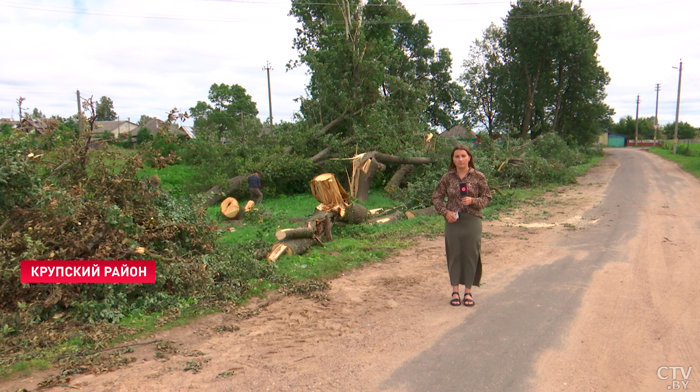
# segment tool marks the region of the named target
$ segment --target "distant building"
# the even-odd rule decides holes
[[[37,119],[26,117],[19,122],[18,128],[23,130],[28,133],[34,131],[38,135],[45,134],[51,132],[58,127],[59,124],[58,121],[51,119]]]
[[[181,130],[186,133],[187,136],[191,139],[197,138],[195,136],[195,131],[193,127],[189,126],[181,126],[180,129]]]
[[[95,121],[94,126],[93,135],[97,136],[101,135],[106,131],[112,133],[115,137],[119,137],[121,135],[126,135],[135,129],[138,130],[139,126],[136,124],[129,121]]]
[[[477,136],[472,130],[468,129],[462,125],[456,125],[450,129],[441,133],[440,132],[440,136],[447,138],[455,139],[457,140],[470,142],[471,141],[475,141],[477,138]]]
[[[136,136],[141,128],[145,128],[149,130],[150,135],[154,135],[158,134],[159,130],[165,127],[166,123],[163,121],[155,118],[150,120],[145,124],[141,126],[136,126],[138,127],[130,132],[132,136]],[[171,124],[168,129],[171,134],[178,135],[182,135],[189,136],[186,131],[182,130],[177,124]]]

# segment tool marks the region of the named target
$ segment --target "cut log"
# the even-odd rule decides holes
[[[270,261],[274,262],[278,260],[282,255],[292,255],[293,251],[288,247],[284,246],[282,243],[278,242],[272,245],[271,251],[267,258]]]
[[[366,220],[368,213],[367,209],[362,204],[355,203],[345,208],[341,213],[339,220],[345,222],[354,224],[358,224],[363,222]]]
[[[330,208],[338,206],[344,208],[347,204],[349,196],[342,187],[333,173],[325,173],[317,176],[311,180],[310,185],[312,195],[321,203]]]
[[[281,241],[284,240],[304,238],[311,238],[314,236],[314,232],[315,228],[313,227],[299,227],[301,228],[282,229],[278,230],[275,234],[276,238]]]
[[[407,211],[405,212],[405,216],[409,219],[413,219],[417,216],[422,216],[437,215],[437,213],[434,207],[429,207],[421,209]]]
[[[246,182],[248,177],[247,175],[241,175],[232,178],[228,180],[228,185],[226,189],[222,190],[218,185],[212,188],[206,192],[207,200],[205,204],[208,207],[220,202],[228,195],[242,188],[248,184]]]
[[[250,212],[253,208],[255,206],[255,202],[253,200],[249,200],[246,204],[244,208],[245,213],[246,212]]]
[[[232,197],[227,197],[221,204],[221,211],[224,216],[230,219],[235,219],[239,215],[240,209],[239,203],[236,199]]]
[[[384,211],[384,208],[379,208],[375,209],[372,209],[368,210],[368,214],[371,215],[378,215]]]
[[[267,257],[268,260],[273,262],[278,260],[281,257],[285,255],[300,255],[306,252],[312,245],[316,243],[316,240],[307,238],[302,238],[300,239],[294,239],[282,241],[273,244],[270,254]]]
[[[401,219],[404,215],[401,211],[397,211],[393,213],[392,214],[368,220],[367,223],[372,224],[383,224],[395,222]]]

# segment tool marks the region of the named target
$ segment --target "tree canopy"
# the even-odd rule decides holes
[[[95,112],[97,121],[112,121],[117,119],[118,117],[117,113],[114,110],[114,105],[112,99],[106,96],[102,96],[96,105]]]
[[[581,6],[567,1],[532,0],[513,3],[502,28],[493,25],[486,29],[483,39],[475,42],[461,78],[470,97],[465,103],[467,118],[491,134],[496,130],[532,138],[548,132],[554,132],[569,140],[585,144],[593,141],[613,112],[603,101],[605,97],[605,87],[609,82],[609,76],[598,62],[597,46],[600,36]]]
[[[214,83],[209,89],[208,102],[198,101],[196,105],[190,109],[190,113],[194,120],[194,125],[198,130],[198,137],[219,139],[224,138],[233,139],[244,138],[245,130],[251,128],[246,125],[259,129],[261,124],[257,117],[258,111],[255,103],[245,89],[237,84],[228,85],[224,83],[218,84]]]

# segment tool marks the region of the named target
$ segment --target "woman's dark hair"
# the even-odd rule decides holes
[[[469,169],[470,168],[475,170],[474,159],[473,155],[467,146],[462,144],[457,144],[453,149],[450,156],[450,164],[448,170],[452,170],[456,169],[456,165],[455,165],[453,160],[454,156],[454,152],[460,150],[466,151],[470,158],[468,165]]]

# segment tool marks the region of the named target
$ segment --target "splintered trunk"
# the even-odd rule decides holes
[[[321,203],[329,208],[339,207],[344,208],[347,204],[349,196],[342,187],[333,173],[325,173],[317,176],[311,180],[310,185],[312,195]]]
[[[367,202],[369,192],[373,178],[380,166],[375,159],[368,159],[358,167],[356,171],[354,169],[354,178],[355,192],[354,197],[363,202]]]

